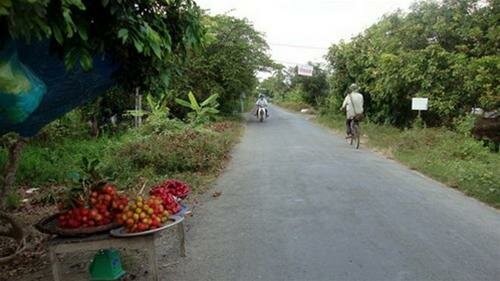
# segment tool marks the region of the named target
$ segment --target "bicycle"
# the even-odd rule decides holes
[[[347,137],[350,139],[350,145],[354,145],[356,149],[359,149],[360,141],[360,136],[361,134],[359,122],[360,121],[354,120],[350,123],[351,131],[351,135]]]

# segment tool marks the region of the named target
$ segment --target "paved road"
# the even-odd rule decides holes
[[[224,192],[220,197],[211,199],[195,210],[197,215],[190,220],[191,228],[188,234],[188,258],[167,270],[165,280],[346,280],[447,280],[500,281],[500,212],[365,149],[355,151],[338,136],[307,121],[302,117],[273,107],[272,118],[261,124],[249,119],[242,141],[235,149],[230,166],[217,182],[215,189]]]

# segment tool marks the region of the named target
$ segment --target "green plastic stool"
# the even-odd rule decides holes
[[[105,250],[101,250],[95,255],[89,268],[90,276],[90,281],[104,281],[117,280],[127,273],[123,270],[118,250],[112,249],[107,249]]]

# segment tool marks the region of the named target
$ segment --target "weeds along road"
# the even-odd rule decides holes
[[[250,116],[240,144],[234,149],[232,162],[213,188],[223,193],[220,197],[210,199],[195,210],[195,217],[188,220],[191,228],[187,235],[188,256],[179,263],[166,269],[164,280],[249,280],[365,280],[369,281],[388,280],[500,280],[500,212],[365,149],[354,150],[340,137],[311,123],[300,116],[274,107],[271,111],[271,118],[261,124]]]

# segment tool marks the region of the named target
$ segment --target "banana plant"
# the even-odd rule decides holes
[[[217,101],[218,95],[214,94],[207,98],[207,99],[200,103],[196,99],[196,98],[192,92],[188,92],[188,100],[183,100],[176,97],[176,102],[180,105],[193,110],[187,115],[192,124],[197,125],[201,125],[208,122],[216,116],[220,112],[217,108],[219,105]]]
[[[167,106],[167,102],[168,96],[165,92],[156,98],[151,94],[146,94],[146,101],[148,106],[148,110],[142,110],[144,109],[136,110],[127,110],[125,116],[140,117],[145,117],[157,119],[162,119],[167,117],[169,112],[169,108]]]

